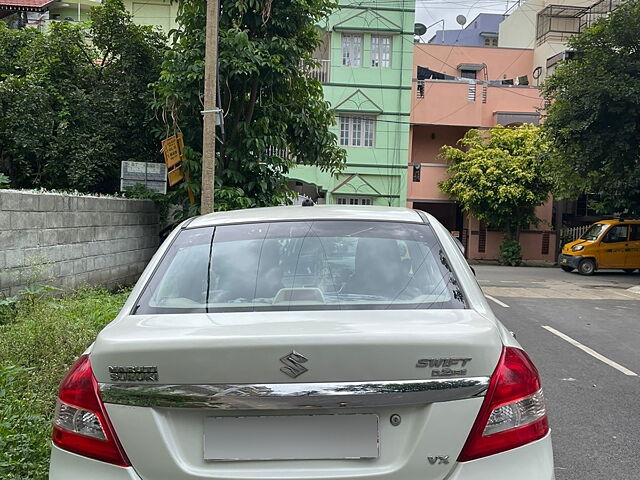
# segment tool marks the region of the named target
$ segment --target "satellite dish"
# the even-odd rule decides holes
[[[465,16],[463,15],[459,15],[456,17],[456,21],[460,26],[464,26],[466,24],[467,20]]]
[[[419,23],[415,23],[414,27],[414,31],[415,35],[421,36],[425,34],[427,30],[427,27],[423,24]]]

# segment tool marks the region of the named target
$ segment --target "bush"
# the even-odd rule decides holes
[[[5,480],[43,480],[47,479],[51,432],[51,420],[59,383],[71,364],[93,341],[96,335],[117,313],[126,299],[127,291],[113,294],[103,289],[86,289],[69,296],[58,298],[38,296],[22,300],[10,306],[15,317],[8,323],[0,326],[0,479]]]
[[[10,187],[10,182],[11,184],[9,177],[4,174],[5,173],[0,172],[0,189],[6,189]]]
[[[8,297],[0,298],[0,325],[7,324],[13,321],[15,317],[19,300],[18,296]]]
[[[36,374],[33,369],[10,365],[0,365],[0,478],[7,480],[42,479],[46,478],[48,470],[46,460],[49,455],[49,439],[51,435],[51,421],[48,415],[34,412],[32,405],[38,403],[37,394],[28,387],[34,380]]]
[[[500,253],[498,258],[500,265],[514,266],[518,266],[522,264],[522,250],[519,241],[513,239],[505,238],[502,243],[500,247]]]
[[[155,99],[150,84],[158,79],[166,46],[166,37],[151,26],[137,25],[121,0],[105,0],[89,10],[90,22],[49,22],[43,32],[32,28],[10,29],[0,21],[0,147],[3,171],[10,176],[14,188],[77,189],[84,192],[117,192],[121,160],[155,161],[160,159],[157,135],[153,130],[157,123],[150,110],[150,103]]]

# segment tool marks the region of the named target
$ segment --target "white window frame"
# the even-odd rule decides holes
[[[374,116],[350,115],[339,115],[339,138],[340,146],[348,147],[369,148],[375,148],[375,143],[376,119]]]
[[[363,49],[364,39],[362,34],[350,33],[343,33],[341,41],[342,63],[343,66],[356,67],[361,67],[362,65]]]
[[[376,68],[391,68],[392,50],[392,36],[388,35],[381,35],[371,34],[371,67]],[[384,42],[388,39],[388,43]]]
[[[373,205],[373,199],[370,197],[357,196],[347,195],[342,195],[340,196],[335,196],[335,203],[339,205]]]

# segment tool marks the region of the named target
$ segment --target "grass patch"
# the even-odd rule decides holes
[[[85,289],[63,297],[32,297],[1,307],[0,320],[0,479],[5,480],[47,480],[51,432],[51,419],[59,383],[69,367],[94,340],[98,332],[115,317],[126,299],[128,292],[112,293],[104,289]]]

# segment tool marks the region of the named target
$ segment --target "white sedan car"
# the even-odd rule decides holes
[[[50,480],[248,480],[263,479],[364,480],[553,480],[552,448],[542,388],[537,369],[510,333],[495,317],[454,239],[434,218],[419,211],[396,208],[329,206],[299,206],[217,213],[188,220],[175,230],[152,259],[117,318],[100,333],[91,348],[76,362],[61,384],[55,415]]]

